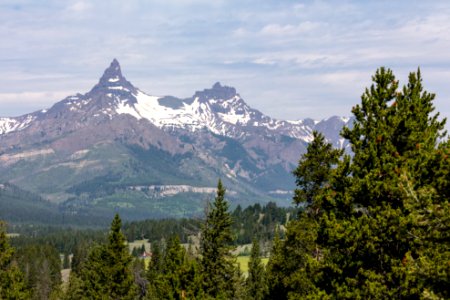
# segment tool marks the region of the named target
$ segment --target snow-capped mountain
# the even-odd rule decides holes
[[[308,119],[295,121],[276,120],[247,105],[234,88],[215,83],[211,88],[196,92],[192,97],[181,99],[169,96],[152,96],[136,88],[123,76],[118,61],[114,59],[96,85],[88,92],[67,97],[50,108],[15,118],[0,118],[0,172],[0,180],[8,181],[38,193],[49,199],[62,202],[85,201],[115,206],[117,193],[142,193],[149,188],[135,190],[135,186],[184,186],[201,187],[206,189],[179,189],[188,191],[209,190],[218,178],[224,178],[230,189],[230,194],[238,201],[257,199],[261,201],[273,199],[274,195],[282,195],[290,202],[286,192],[293,189],[292,170],[311,139],[313,130],[319,130],[337,147],[346,147],[345,141],[339,137],[340,128],[352,122],[345,118],[335,117],[320,121]]]
[[[101,119],[106,117],[112,119],[115,115],[125,114],[130,115],[139,120],[144,119],[164,130],[183,129],[194,132],[205,129],[213,133],[233,138],[237,138],[250,134],[251,129],[257,128],[266,130],[268,134],[280,134],[309,142],[312,137],[312,131],[317,128],[323,128],[326,132],[328,120],[318,122],[310,119],[293,121],[276,120],[247,105],[233,87],[223,86],[218,82],[214,84],[212,88],[197,92],[191,98],[181,99],[169,96],[151,96],[136,88],[123,77],[118,61],[114,59],[109,68],[106,69],[98,84],[88,93],[84,95],[79,94],[67,97],[49,110],[45,110],[17,118],[0,118],[0,135],[29,127],[34,120],[50,115],[56,111],[64,111],[68,109],[71,114],[88,114],[93,118]],[[333,117],[334,122],[338,122],[336,130],[339,131],[343,124],[348,123],[348,118]]]

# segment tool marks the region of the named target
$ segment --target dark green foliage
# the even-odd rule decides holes
[[[9,244],[7,239],[5,227],[6,227],[4,223],[0,221],[0,299],[29,299],[30,295],[25,286],[23,275],[13,260],[14,250]]]
[[[33,299],[48,299],[54,290],[58,289],[61,283],[61,262],[59,253],[55,248],[49,245],[41,244],[31,245],[18,249],[16,253],[18,265],[23,273],[27,289],[31,291]]]
[[[265,205],[257,204],[253,204],[243,209],[239,204],[232,213],[233,222],[232,229],[235,236],[234,244],[247,244],[252,242],[254,236],[263,243],[273,240],[276,225],[284,225],[288,218],[296,215],[298,209],[291,207],[278,207],[275,202],[270,202]],[[182,243],[189,243],[189,236],[197,235],[201,227],[201,220],[197,219],[184,219],[172,219],[150,220],[128,222],[124,224],[123,231],[126,236],[128,241],[132,241],[140,239],[147,239],[151,242],[169,238],[174,235],[179,236]]]
[[[254,238],[258,239],[261,243],[267,243],[273,240],[276,226],[285,225],[289,216],[291,218],[297,214],[298,209],[291,207],[278,207],[275,202],[270,202],[263,206],[258,203],[247,207],[243,210],[240,205],[232,212],[233,222],[232,228],[235,235],[235,244],[250,244]]]
[[[450,226],[448,195],[449,162],[448,157],[448,142],[438,143],[443,136],[444,121],[438,121],[438,114],[432,115],[434,95],[423,91],[420,71],[410,74],[408,84],[399,92],[398,84],[391,70],[380,68],[373,77],[374,84],[363,94],[361,104],[353,109],[355,120],[352,128],[344,128],[342,135],[349,141],[354,155],[351,159],[346,156],[333,168],[334,161],[319,173],[321,156],[314,153],[312,145],[300,162],[296,174],[300,192],[295,193],[299,199],[305,198],[311,203],[295,222],[289,224],[285,240],[274,255],[273,262],[269,264],[269,275],[275,280],[270,292],[279,299],[296,298],[379,299],[391,299],[448,298],[450,246],[449,232]],[[332,154],[334,150],[322,147],[322,158]],[[309,176],[316,173],[327,175],[320,177]]]
[[[259,242],[254,238],[252,245],[251,256],[248,265],[248,276],[246,280],[246,299],[262,300],[265,296],[267,291],[267,285],[265,271],[264,267],[261,261],[260,255],[260,251]]]
[[[196,258],[188,256],[185,249],[180,243],[178,236],[171,236],[163,252],[159,243],[152,243],[152,258],[148,267],[147,276],[148,284],[145,299],[197,299],[202,299],[202,284],[198,264]]]
[[[95,218],[88,212],[81,214],[73,214],[65,208],[65,204],[57,205],[45,200],[38,195],[21,189],[16,186],[9,183],[0,184],[0,219],[7,221],[11,225],[18,226],[16,225],[31,224],[36,225],[41,224],[63,226],[71,225],[92,226],[106,225],[106,217],[97,215]]]
[[[215,298],[233,298],[235,291],[234,283],[235,279],[235,274],[234,259],[230,252],[232,248],[231,245],[233,238],[231,229],[232,223],[231,215],[228,211],[228,204],[224,197],[226,192],[219,179],[217,190],[217,195],[208,212],[201,233],[200,254],[201,252],[201,270],[203,282],[203,288],[206,295]]]
[[[170,219],[135,221],[125,223],[123,229],[124,233],[129,241],[132,241],[140,239],[147,239],[151,242],[155,241],[159,241],[164,238],[166,239],[174,235],[176,235],[180,237],[181,242],[186,243],[188,240],[189,235],[197,234],[200,229],[201,224],[201,220],[182,218],[184,219]]]
[[[61,223],[62,219],[58,215],[58,206],[43,199],[37,195],[23,190],[13,185],[7,183],[0,186],[0,219],[4,220],[8,222],[21,223],[27,222],[28,223],[47,223],[50,219],[55,220],[55,223]]]
[[[317,275],[317,263],[321,255],[317,245],[317,234],[318,226],[317,221],[327,206],[323,203],[323,196],[331,187],[330,182],[333,166],[339,162],[339,158],[342,154],[342,150],[333,149],[331,144],[326,142],[322,134],[313,132],[314,139],[307,148],[308,152],[302,156],[294,173],[298,187],[295,191],[294,204],[305,204],[305,209],[299,212],[298,217],[288,224],[285,241],[281,242],[277,237],[274,241],[273,249],[268,266],[269,288],[269,299],[303,298],[307,295],[317,292],[314,283],[314,279]]]
[[[133,299],[136,295],[136,288],[130,267],[132,259],[125,244],[125,238],[121,231],[121,221],[117,213],[112,222],[107,244],[94,247],[90,252],[88,258],[81,271],[80,276],[85,293],[85,297],[92,299]]]
[[[107,236],[107,230],[100,230],[64,228],[29,226],[14,226],[13,229],[21,234],[17,237],[16,237],[11,241],[14,247],[18,249],[22,249],[37,245],[48,245],[55,249],[60,253],[69,253],[73,254],[71,264],[72,272],[78,273],[82,267],[82,265],[87,258],[89,249],[94,243],[105,243]]]
[[[154,242],[151,244],[152,258],[148,268],[147,277],[149,281],[153,281],[156,275],[162,273],[163,263],[163,255],[161,247],[159,242]]]
[[[149,267],[148,276],[149,283],[147,293],[147,299],[185,299],[185,297],[191,298],[198,294],[198,288],[199,284],[197,278],[199,274],[195,265],[195,261],[189,261],[185,250],[181,245],[178,236],[173,236],[168,240],[163,259],[160,264],[158,262],[159,258],[152,257],[152,262]]]
[[[318,195],[320,190],[330,183],[328,183],[332,167],[336,165],[339,161],[340,156],[343,154],[343,150],[333,149],[331,144],[325,142],[325,137],[320,133],[313,131],[313,141],[307,146],[307,151],[301,158],[297,168],[293,172],[296,178],[297,189],[295,190],[294,201],[297,204],[309,204],[314,210],[321,206],[314,198]]]
[[[89,252],[89,248],[87,243],[83,241],[76,245],[74,249],[71,264],[71,270],[72,274],[76,274],[79,275],[88,257]]]
[[[137,247],[133,247],[131,254],[132,256],[136,258],[137,256],[138,258],[140,254],[141,254],[138,248]]]
[[[283,247],[282,241],[280,240],[279,231],[277,230],[275,234],[268,264],[266,268],[266,272],[268,288],[268,293],[266,299],[286,299],[287,293],[283,285],[283,277],[290,274],[285,272],[283,266],[284,266]]]
[[[62,299],[67,300],[72,300],[87,299],[85,296],[85,285],[84,287],[83,282],[80,278],[79,275],[75,273],[71,273],[69,283],[66,291],[62,298]]]
[[[443,235],[450,225],[447,219],[436,220],[436,215],[448,210],[448,199],[436,192],[435,184],[440,178],[433,174],[441,172],[439,167],[434,169],[431,164],[435,157],[436,147],[445,123],[437,120],[438,114],[432,115],[434,95],[423,91],[420,72],[410,74],[408,85],[403,88],[402,93],[397,91],[398,83],[390,70],[380,69],[373,78],[375,83],[362,97],[362,103],[353,109],[356,119],[353,129],[344,129],[343,134],[350,142],[355,155],[351,164],[352,178],[352,187],[340,194],[343,199],[352,198],[353,209],[346,215],[337,218],[332,211],[323,220],[323,246],[337,248],[330,256],[330,260],[336,265],[345,265],[339,278],[331,291],[348,296],[359,292],[367,297],[374,296],[390,298],[395,297],[422,297],[426,289],[445,297],[449,296],[434,286],[436,278],[428,277],[426,283],[424,274],[416,273],[422,268],[412,271],[424,261],[430,260],[429,253],[435,249],[450,246]],[[357,287],[373,281],[370,289],[358,290]],[[450,256],[445,250],[440,255],[441,259]],[[437,221],[442,226],[433,226]],[[335,228],[334,232],[326,228]],[[350,255],[354,261],[348,260]],[[449,163],[441,160],[444,165]]]

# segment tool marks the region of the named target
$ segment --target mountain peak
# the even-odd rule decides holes
[[[114,82],[120,81],[121,80],[125,78],[122,75],[122,74],[119,62],[114,58],[109,67],[105,70],[103,75],[100,80],[101,83]]]
[[[194,97],[198,97],[203,100],[214,99],[219,99],[226,100],[234,97],[238,94],[237,93],[235,88],[223,85],[222,86],[220,82],[216,82],[210,89],[206,89],[202,91],[197,91]]]
[[[104,88],[109,89],[135,91],[135,89],[130,82],[128,82],[122,74],[120,65],[117,59],[114,58],[110,65],[104,72],[97,85],[92,90],[106,89]]]

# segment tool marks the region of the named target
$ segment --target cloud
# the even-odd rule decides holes
[[[77,1],[71,4],[67,7],[67,11],[77,13],[84,13],[92,8],[92,5],[89,3],[85,1]]]
[[[69,95],[69,91],[65,90],[61,91],[55,91],[39,91],[35,92],[31,91],[24,92],[10,93],[0,93],[0,106],[2,109],[1,117],[10,116],[8,117],[16,116],[50,107],[52,105],[56,102],[64,98]]]
[[[316,22],[305,21],[297,25],[290,25],[270,24],[266,25],[261,29],[260,33],[263,35],[276,36],[297,35],[306,33],[311,32],[317,29],[320,25],[320,23]]]
[[[29,0],[15,1],[7,0],[0,3],[0,37],[2,41],[0,51],[0,75],[3,80],[0,90],[0,111],[28,112],[33,107],[63,98],[63,90],[84,92],[92,86],[114,57],[120,60],[125,77],[148,93],[171,94],[185,97],[218,81],[235,86],[254,107],[279,118],[324,117],[331,114],[342,113],[358,101],[364,87],[370,83],[370,77],[379,65],[390,67],[402,78],[406,78],[407,73],[421,66],[426,81],[438,95],[450,95],[450,90],[442,72],[450,68],[450,4],[446,2],[372,1],[256,1],[159,0],[97,1],[77,0],[66,2],[51,0],[44,4]],[[449,111],[450,105],[441,100],[438,109]],[[56,93],[50,98],[48,92]]]

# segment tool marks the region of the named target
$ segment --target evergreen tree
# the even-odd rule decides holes
[[[23,275],[17,266],[13,258],[14,253],[14,249],[9,245],[6,234],[6,227],[4,223],[0,221],[0,299],[30,299],[30,293],[26,289],[23,277]]]
[[[146,299],[195,299],[196,296],[201,296],[201,286],[199,276],[198,268],[195,260],[189,260],[186,251],[181,244],[178,236],[172,236],[168,241],[164,255],[158,256],[162,262],[152,261],[149,267],[154,269],[148,272],[149,284],[147,291]]]
[[[297,218],[290,221],[287,225],[286,239],[281,242],[278,237],[274,240],[274,244],[268,265],[269,289],[269,299],[303,298],[319,291],[315,286],[315,279],[319,270],[319,262],[323,255],[317,243],[318,223],[323,213],[331,206],[327,203],[327,195],[332,192],[332,174],[336,171],[335,166],[337,166],[343,153],[342,150],[333,149],[331,144],[326,142],[324,136],[317,132],[313,132],[314,140],[307,146],[307,152],[300,158],[298,166],[293,173],[296,177],[297,188],[294,195],[294,204],[305,204],[304,209],[298,212]]]
[[[200,252],[201,250],[201,269],[204,286],[204,292],[209,296],[215,298],[233,298],[235,290],[234,284],[236,280],[235,275],[234,258],[231,253],[231,245],[233,238],[231,229],[232,223],[231,215],[228,211],[228,204],[224,197],[225,195],[225,190],[222,184],[221,180],[218,180],[217,194],[210,210],[207,214],[201,233]]]
[[[290,227],[284,244],[286,261],[292,261],[289,244],[308,245],[307,241],[316,244],[316,252],[308,246],[301,252],[306,253],[296,271],[286,268],[288,275],[283,281],[286,287],[297,278],[314,278],[309,290],[293,290],[289,296],[311,294],[345,299],[366,298],[419,298],[428,295],[447,298],[449,293],[444,287],[448,282],[449,267],[444,263],[449,257],[448,231],[449,227],[448,200],[442,186],[444,174],[448,174],[448,162],[439,150],[438,142],[443,136],[444,121],[440,122],[437,114],[432,115],[434,95],[423,91],[420,72],[410,74],[408,84],[400,92],[395,78],[391,70],[380,68],[373,77],[374,84],[362,95],[362,102],[353,109],[355,120],[352,128],[344,128],[343,135],[350,143],[354,155],[352,159],[345,157],[336,169],[330,170],[327,185],[315,190],[313,199],[321,213],[313,218],[307,211],[303,218],[303,228],[316,224],[311,230],[301,230],[295,233],[299,226]],[[308,232],[313,233],[308,239]]]
[[[183,275],[185,259],[185,251],[182,247],[177,236],[173,236],[168,241],[165,253],[160,264],[160,269],[156,266],[151,265],[150,268],[155,267],[150,274],[150,276],[149,299],[181,299],[181,295],[185,293],[185,286],[182,286],[181,280]]]
[[[71,272],[70,274],[69,283],[67,288],[62,298],[62,299],[67,300],[73,300],[86,299],[85,294],[85,289],[83,285],[83,282],[77,273],[73,273]]]
[[[313,131],[313,141],[308,145],[306,153],[301,158],[297,167],[293,172],[296,178],[297,189],[295,190],[294,199],[294,203],[299,204],[308,204],[314,209],[321,207],[321,204],[314,201],[320,193],[319,193],[328,183],[332,167],[336,165],[339,161],[340,156],[343,154],[343,150],[333,149],[331,144],[326,142],[324,136],[320,133],[316,131]]]
[[[178,236],[174,235],[168,240],[165,257],[164,258],[164,267],[165,281],[167,281],[170,288],[170,292],[165,295],[172,295],[172,298],[177,299],[181,299],[183,294],[185,295],[187,286],[187,282],[183,281],[184,274],[187,270],[186,271],[185,260],[186,256],[185,249],[181,245]]]
[[[283,284],[283,279],[285,275],[284,268],[284,259],[282,251],[283,244],[280,238],[279,232],[277,228],[273,241],[272,248],[269,259],[266,269],[266,274],[268,286],[268,293],[266,299],[287,299],[287,292]]]
[[[322,224],[319,238],[323,241],[323,246],[330,249],[329,262],[340,271],[332,273],[336,279],[331,291],[341,297],[354,297],[358,295],[365,297],[404,298],[419,297],[429,283],[425,283],[422,276],[412,275],[411,271],[416,263],[411,262],[426,259],[419,250],[425,242],[429,240],[428,232],[421,230],[424,220],[433,222],[434,215],[415,215],[423,209],[423,205],[428,201],[443,209],[448,201],[435,192],[433,185],[437,178],[429,175],[439,171],[429,165],[445,122],[437,120],[438,115],[432,115],[434,95],[424,92],[421,83],[420,72],[410,74],[408,85],[398,92],[398,83],[391,71],[381,68],[373,78],[375,84],[362,96],[362,103],[353,109],[356,120],[352,129],[345,128],[342,135],[350,141],[354,155],[351,166],[351,187],[331,200],[335,202],[352,199],[346,206],[352,209],[345,215],[341,216],[330,210]],[[419,196],[427,192],[426,198]],[[435,243],[432,248],[436,247],[441,243]],[[448,228],[449,224],[443,223],[444,227]],[[361,289],[362,285],[370,288]],[[439,237],[440,242],[445,242]]]
[[[75,274],[79,275],[87,259],[89,253],[89,249],[88,244],[84,241],[80,241],[74,248],[73,254],[71,262],[71,274]]]
[[[260,254],[260,250],[259,243],[255,238],[252,244],[252,248],[249,262],[248,263],[248,276],[246,280],[246,299],[262,300],[265,296],[267,291],[267,286],[265,272],[264,267],[261,261]]]
[[[361,104],[353,108],[355,120],[352,128],[344,128],[342,134],[350,143],[354,157],[345,156],[340,160],[341,153],[326,147],[317,134],[295,171],[298,187],[294,199],[296,203],[306,200],[309,206],[287,228],[286,238],[269,262],[270,295],[278,299],[299,298],[322,299],[332,298],[343,299],[391,299],[448,298],[449,274],[450,245],[449,232],[450,223],[448,197],[450,163],[448,159],[449,141],[438,143],[444,136],[443,130],[445,121],[438,121],[438,114],[432,115],[434,95],[423,91],[420,71],[410,74],[408,83],[401,91],[391,69],[380,68],[373,77],[374,84],[363,93]]]
[[[32,292],[32,298],[37,299],[43,299],[48,298],[53,291],[59,289],[61,282],[61,262],[59,252],[53,247],[49,245],[35,244],[31,244],[18,249],[16,254],[18,266],[22,270],[27,288]]]
[[[139,252],[139,251],[137,247],[133,247],[131,254],[133,257],[140,257],[138,256],[142,254],[140,253]]]
[[[91,299],[134,299],[136,295],[136,288],[132,274],[130,265],[132,261],[132,258],[125,243],[125,238],[121,231],[121,218],[116,214],[112,222],[107,244],[94,247],[91,251],[80,275],[85,291],[84,297]]]

